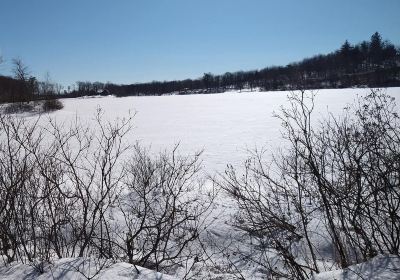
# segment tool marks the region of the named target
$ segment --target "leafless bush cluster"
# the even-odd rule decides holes
[[[62,102],[58,99],[48,99],[44,101],[42,107],[44,112],[45,111],[50,111],[59,110],[63,108],[64,106]]]
[[[126,261],[159,270],[186,265],[187,260],[199,257],[194,245],[198,237],[204,214],[208,209],[213,197],[202,197],[194,191],[198,186],[199,156],[187,157],[179,156],[176,149],[169,153],[165,152],[156,157],[141,147],[128,145],[125,139],[132,126],[132,117],[111,122],[105,121],[100,110],[96,116],[95,126],[86,126],[77,120],[68,127],[53,120],[36,122],[8,115],[0,115],[0,255],[4,256],[7,262],[26,261],[42,269],[44,264],[55,258],[72,257],[93,257]]]
[[[314,107],[314,95],[303,92],[292,94],[289,98],[289,108],[284,108],[279,116],[284,130],[284,136],[288,144],[287,150],[275,156],[272,162],[264,162],[262,153],[258,153],[246,162],[244,175],[239,174],[233,167],[227,169],[220,184],[237,203],[239,210],[236,217],[235,225],[246,232],[256,241],[258,254],[250,256],[253,261],[266,268],[271,277],[284,277],[292,279],[308,279],[315,273],[329,269],[333,265],[344,268],[352,264],[367,260],[378,254],[387,253],[399,255],[400,237],[400,122],[393,99],[380,90],[373,90],[365,97],[360,97],[356,103],[345,110],[344,115],[340,117],[330,116],[316,124],[311,118]]]
[[[187,252],[184,248],[199,237],[200,232],[204,227],[204,220],[200,219],[208,210],[212,196],[206,205],[202,204],[202,198],[197,195],[201,187],[197,180],[193,180],[197,175],[200,168],[199,163],[200,153],[190,158],[183,158],[176,155],[176,148],[172,152],[172,156],[166,153],[161,153],[156,159],[152,159],[145,150],[135,145],[135,155],[128,164],[128,170],[124,188],[130,193],[121,202],[121,209],[128,231],[125,237],[125,254],[129,257],[129,262],[159,270],[164,265],[172,266],[193,258],[199,259],[200,251],[191,250]]]

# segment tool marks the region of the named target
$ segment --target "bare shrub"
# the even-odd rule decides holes
[[[199,179],[200,162],[199,161],[200,153],[191,157],[180,156],[177,152],[177,147],[170,153],[165,152],[154,157],[150,156],[148,151],[139,146],[135,146],[133,154],[127,167],[127,175],[125,183],[127,194],[122,198],[120,208],[123,213],[127,230],[124,237],[125,243],[124,251],[128,258],[128,262],[134,264],[157,270],[166,269],[182,265],[190,259],[199,259],[201,252],[189,245],[197,240],[204,226],[203,216],[209,210],[213,197],[209,197],[205,200],[200,194],[201,186]]]
[[[46,264],[55,258],[74,257],[89,257],[106,260],[128,260],[132,263],[159,270],[176,269],[199,260],[201,253],[199,245],[194,245],[198,240],[200,231],[205,229],[204,216],[214,197],[200,194],[201,181],[198,173],[200,166],[199,153],[192,157],[179,156],[175,148],[171,154],[165,153],[153,157],[138,145],[132,147],[126,140],[126,135],[132,128],[133,116],[113,121],[104,121],[103,112],[99,109],[91,126],[77,120],[68,127],[65,123],[58,123],[51,119],[33,121],[10,115],[0,115],[0,197],[0,253],[8,261],[26,261],[42,272]]]
[[[120,157],[129,150],[129,145],[122,140],[131,127],[132,117],[115,122],[103,121],[101,109],[96,116],[95,126],[89,127],[76,122],[65,132],[55,122],[51,122],[51,133],[53,137],[54,144],[57,148],[57,152],[54,156],[55,161],[61,164],[65,182],[57,189],[72,204],[68,209],[68,228],[69,234],[63,234],[71,237],[68,241],[71,256],[98,256],[104,258],[113,258],[112,241],[109,222],[106,218],[105,214],[115,202],[121,188],[121,180],[124,175],[124,169]]]
[[[37,167],[34,154],[40,152],[40,145],[42,138],[41,133],[36,133],[37,123],[28,124],[23,120],[8,115],[4,116],[0,116],[0,128],[2,140],[0,146],[0,194],[2,197],[0,208],[0,234],[2,254],[6,255],[9,262],[24,256],[31,262],[36,256],[36,248],[38,240],[35,235],[35,231],[38,206],[41,198],[36,185],[31,184],[35,175],[35,168]]]
[[[64,106],[62,102],[58,99],[48,99],[44,101],[42,107],[43,111],[47,112],[48,111],[53,111],[62,109]]]
[[[263,153],[258,153],[246,162],[244,175],[238,174],[233,167],[227,169],[220,184],[236,202],[239,208],[236,219],[235,225],[249,234],[257,243],[259,255],[252,260],[268,269],[271,277],[286,277],[292,279],[306,279],[317,273],[330,267],[330,262],[334,262],[340,267],[346,267],[354,263],[365,261],[379,253],[399,254],[400,217],[398,210],[400,206],[398,165],[400,164],[400,122],[393,99],[378,90],[372,90],[369,95],[359,98],[355,104],[346,109],[342,117],[329,116],[318,124],[312,122],[312,113],[314,109],[314,95],[303,91],[289,95],[289,107],[283,108],[280,116],[288,148],[274,157],[273,162],[263,162]]]
[[[4,106],[4,113],[7,114],[13,114],[27,112],[32,112],[34,109],[34,105],[31,103],[25,102],[27,103],[22,102],[19,102],[15,103],[11,103]]]

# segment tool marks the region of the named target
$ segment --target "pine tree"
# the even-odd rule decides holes
[[[369,46],[371,62],[375,67],[381,64],[382,62],[382,58],[384,45],[381,35],[377,32],[375,32],[371,37],[370,46]]]

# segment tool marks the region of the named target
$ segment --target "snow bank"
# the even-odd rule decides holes
[[[392,255],[380,255],[364,263],[354,265],[342,270],[337,270],[321,273],[315,276],[312,280],[337,280],[344,279],[348,280],[363,279],[375,280],[382,279],[391,280],[400,279],[400,257]]]
[[[66,258],[58,260],[53,263],[44,266],[44,272],[40,273],[36,268],[29,264],[15,263],[5,266],[4,264],[0,265],[0,279],[6,280],[35,279],[73,279],[75,280],[86,279],[113,280],[122,279],[149,280],[172,280],[177,278],[140,267],[134,267],[133,265],[126,263],[110,263],[106,261],[84,258]]]

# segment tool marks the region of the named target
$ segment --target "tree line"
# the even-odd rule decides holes
[[[85,95],[112,94],[118,96],[145,95],[159,95],[171,93],[184,94],[209,93],[216,93],[231,90],[256,89],[267,90],[278,90],[327,88],[366,87],[387,87],[400,85],[400,49],[389,41],[383,40],[380,34],[376,31],[369,40],[353,45],[346,40],[339,49],[325,55],[317,55],[299,62],[291,63],[286,66],[277,66],[269,67],[259,70],[230,72],[220,75],[215,75],[211,73],[205,73],[202,78],[170,81],[157,81],[125,85],[84,82],[77,82],[77,89],[71,92],[70,97]]]
[[[260,70],[229,72],[219,75],[215,75],[211,73],[205,73],[201,78],[169,81],[157,81],[124,85],[109,83],[82,81],[78,81],[72,88],[64,89],[59,84],[52,82],[48,77],[42,82],[30,74],[28,67],[19,59],[13,59],[13,69],[14,77],[0,76],[0,102],[17,102],[41,99],[52,99],[56,95],[60,97],[74,97],[96,95],[136,96],[143,95],[182,94],[198,94],[223,92],[229,90],[277,90],[331,88],[362,87],[381,87],[400,86],[400,48],[396,46],[387,40],[383,40],[380,34],[376,31],[369,40],[353,45],[346,40],[338,50],[324,55],[318,55],[284,66],[272,66]]]
[[[21,59],[17,58],[12,60],[14,77],[0,76],[0,103],[10,103],[5,108],[5,112],[11,113],[25,111],[41,110],[48,111],[61,109],[63,106],[62,102],[57,99],[61,94],[62,89],[61,85],[52,81],[49,73],[46,73],[44,80],[40,81],[34,76],[30,72],[29,68]],[[3,61],[0,56],[0,65]]]

